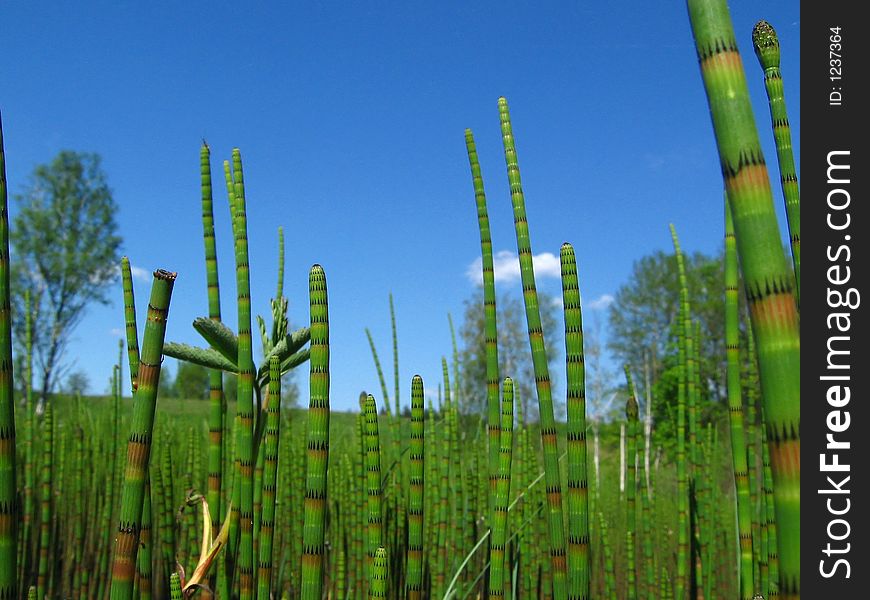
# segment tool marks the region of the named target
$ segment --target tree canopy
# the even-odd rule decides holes
[[[537,399],[533,366],[526,324],[525,311],[522,300],[514,295],[503,293],[498,296],[496,305],[497,317],[500,379],[509,376],[514,380],[514,389],[519,398],[524,416],[533,419],[537,418]],[[462,410],[477,414],[486,414],[486,354],[484,330],[483,290],[479,287],[465,302],[465,309],[460,331],[463,347],[460,353]],[[558,315],[558,307],[553,298],[545,293],[538,291],[540,310],[548,361],[551,369],[560,355],[558,343],[562,338],[559,329],[561,321]]]
[[[54,389],[64,363],[64,353],[74,329],[82,319],[89,303],[108,303],[108,286],[117,276],[121,239],[115,217],[118,210],[97,154],[62,151],[50,163],[37,166],[23,192],[15,196],[18,209],[11,232],[13,263],[12,275],[14,309],[19,316],[24,314],[24,290],[31,290],[34,317],[33,352],[37,368],[41,374],[41,388],[43,400]],[[15,325],[19,347],[24,347],[24,318],[16,318]]]

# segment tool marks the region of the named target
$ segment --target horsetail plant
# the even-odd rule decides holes
[[[800,194],[792,147],[791,132],[786,108],[780,62],[780,44],[775,30],[767,21],[761,20],[753,28],[752,37],[755,53],[764,72],[765,89],[767,93],[780,173],[780,182],[785,203],[787,222],[789,230],[795,279],[795,290],[798,308],[800,304]]]
[[[560,255],[565,333],[567,389],[567,484],[568,544],[567,553],[568,585],[567,596],[568,600],[587,600],[590,591],[589,539],[586,434],[585,372],[583,342],[582,311],[576,260],[573,246],[567,242],[561,246]]]
[[[233,192],[235,215],[234,222],[238,308],[238,378],[236,407],[238,434],[236,453],[238,464],[237,476],[240,480],[239,493],[239,522],[240,538],[238,550],[239,589],[241,600],[250,600],[254,593],[254,569],[253,508],[254,490],[253,471],[255,456],[253,392],[256,371],[254,366],[251,327],[251,310],[246,203],[241,155],[238,149],[233,149]]]
[[[747,86],[726,0],[688,0],[689,14],[712,118],[726,189],[731,206],[738,252],[757,347],[761,385],[774,481],[780,567],[780,593],[784,600],[797,600],[800,596],[800,432],[800,341],[797,305],[780,238],[768,176],[754,120]]]
[[[13,369],[9,245],[9,232],[7,186],[2,125],[2,115],[0,115],[0,599],[14,598],[18,592],[17,571],[17,543],[19,514],[16,481],[16,444],[13,387]]]
[[[410,475],[408,501],[408,547],[406,583],[408,600],[421,600],[423,589],[423,543],[425,464],[424,388],[422,379],[418,374],[412,378],[411,401],[410,464]]]
[[[137,387],[139,360],[139,347],[132,273],[129,257],[124,256],[121,260],[121,267],[123,298],[125,321],[126,343],[130,370],[131,390],[134,395]]]
[[[500,438],[498,479],[495,496],[490,543],[489,599],[503,598],[506,579],[510,580],[510,572],[505,573],[505,553],[507,537],[507,523],[510,486],[513,436],[513,380],[508,377],[503,381],[500,422]]]
[[[142,520],[143,500],[151,450],[151,444],[164,339],[169,305],[176,274],[162,270],[156,270],[154,276],[138,371],[138,384],[134,398],[131,431],[127,448],[127,458],[112,572],[111,600],[127,600],[131,599],[139,536]]]
[[[549,373],[535,282],[531,247],[523,193],[508,105],[505,97],[500,97],[498,102],[504,150],[512,201],[525,309],[538,398],[546,481],[550,540],[550,554],[553,572],[553,593],[555,600],[564,600],[567,596],[565,550],[560,477],[559,472],[557,439]]]
[[[212,512],[212,527],[218,529],[224,512],[222,502],[223,429],[226,411],[226,403],[223,392],[222,372],[217,369],[209,369],[209,422],[208,483],[207,499]],[[209,319],[216,321],[221,321],[220,300],[214,225],[212,188],[209,145],[203,141],[200,153],[201,191],[201,202]]]
[[[310,360],[310,401],[308,415],[306,481],[304,516],[301,591],[301,600],[320,600],[322,596],[324,547],[325,513],[329,439],[329,331],[326,278],[322,267],[316,263],[310,270],[309,279],[311,349]]]
[[[378,547],[374,552],[373,561],[373,565],[370,579],[368,597],[371,600],[375,600],[381,598],[387,598],[388,564],[387,552],[384,547]]]
[[[378,428],[377,409],[375,399],[370,393],[366,399],[364,408],[365,422],[365,440],[367,484],[367,511],[368,515],[367,538],[369,570],[369,578],[374,577],[374,572],[372,570],[375,553],[383,544],[382,517],[382,489],[380,455],[380,441]]]
[[[53,411],[51,402],[47,402],[43,416],[41,443],[42,443],[42,458],[40,482],[40,524],[36,590],[38,598],[45,598],[48,593],[49,558],[48,554],[50,537],[51,513],[53,428]]]
[[[637,487],[636,470],[637,443],[638,433],[638,406],[629,365],[625,365],[624,370],[627,384],[628,398],[626,404],[626,411],[627,429],[626,433],[627,449],[626,521],[626,551],[627,557],[626,576],[627,591],[626,596],[627,600],[637,600],[636,555],[636,491]]]
[[[751,600],[754,592],[752,571],[753,567],[751,521],[751,511],[748,480],[748,471],[741,390],[739,337],[738,273],[737,254],[730,208],[726,196],[725,207],[725,254],[724,258],[725,292],[725,328],[727,392],[729,408],[729,425],[735,485],[740,553],[739,566],[740,592],[742,600]]]
[[[686,418],[687,392],[685,363],[686,363],[686,344],[685,313],[688,308],[688,293],[683,256],[679,244],[675,227],[671,223],[670,228],[678,267],[680,295],[680,307],[678,313],[676,326],[678,341],[678,375],[677,422],[676,426],[677,446],[676,454],[677,470],[678,543],[676,573],[674,585],[674,598],[682,600],[686,597],[688,583],[689,549],[689,488],[686,449]]]
[[[492,511],[496,488],[500,438],[498,342],[496,310],[496,297],[494,279],[494,268],[491,237],[485,190],[473,134],[470,129],[465,129],[466,147],[470,166],[477,209],[482,261],[482,275],[484,299],[484,330],[486,361],[486,380],[489,447],[488,451],[490,480],[488,494],[490,511]]]
[[[257,598],[270,598],[272,567],[273,538],[275,523],[275,514],[276,486],[278,463],[281,391],[280,370],[279,357],[272,355],[270,362],[270,375],[267,404],[268,413],[265,434],[264,457],[262,512],[260,528],[257,592]]]

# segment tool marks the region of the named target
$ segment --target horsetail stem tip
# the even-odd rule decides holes
[[[753,27],[752,38],[755,52],[761,64],[764,69],[779,67],[780,63],[780,47],[778,38],[775,29],[767,21],[761,20]]]
[[[177,272],[171,272],[166,270],[160,269],[156,269],[153,274],[155,278],[165,280],[171,282],[175,280],[177,276]]]

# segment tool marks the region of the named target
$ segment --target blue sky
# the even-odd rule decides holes
[[[190,323],[207,312],[199,200],[199,145],[207,138],[219,184],[221,162],[238,146],[244,159],[250,237],[253,306],[264,317],[275,286],[277,225],[288,235],[285,287],[294,324],[307,323],[307,270],[316,261],[326,269],[330,299],[332,404],[337,410],[355,407],[359,391],[379,389],[363,328],[371,328],[383,362],[391,364],[388,294],[393,292],[397,313],[403,402],[407,402],[411,376],[419,372],[433,393],[440,378],[440,357],[451,353],[447,314],[458,324],[475,281],[472,268],[480,253],[475,207],[463,137],[466,126],[474,130],[487,190],[494,248],[505,261],[498,289],[521,294],[512,264],[516,249],[496,103],[503,94],[510,104],[535,254],[540,254],[539,287],[559,295],[558,271],[545,254],[557,255],[563,240],[575,244],[587,320],[596,311],[603,322],[608,297],[628,278],[633,260],[670,244],[668,223],[675,222],[685,250],[715,252],[722,237],[721,179],[713,136],[684,2],[532,3],[394,3],[331,2],[269,3],[148,3],[4,3],[0,95],[10,192],[19,192],[33,168],[64,148],[101,153],[117,203],[124,251],[142,275],[135,284],[141,327],[153,268],[178,271],[166,339],[199,344]],[[764,17],[776,27],[782,44],[785,89],[798,163],[800,155],[799,2],[787,1],[730,3],[766,156],[776,179],[775,156],[761,74],[749,35],[756,20]],[[113,306],[94,307],[76,331],[67,357],[88,374],[94,392],[104,391],[124,323],[118,285]],[[222,185],[215,185],[216,224],[225,320],[235,328],[233,265],[228,211]],[[785,223],[777,184],[776,205],[781,224]],[[307,373],[297,379],[307,400]]]

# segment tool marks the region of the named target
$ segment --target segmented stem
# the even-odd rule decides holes
[[[725,291],[725,331],[727,392],[730,419],[729,424],[736,494],[740,556],[739,562],[740,596],[743,600],[751,600],[754,594],[753,583],[753,567],[750,498],[741,388],[739,336],[739,307],[738,303],[739,285],[736,243],[733,230],[733,222],[729,205],[726,196],[725,207],[725,254],[724,261]]]
[[[111,600],[127,600],[131,598],[142,517],[143,501],[151,451],[153,427],[166,326],[169,305],[176,274],[158,269],[154,275],[138,370],[138,384],[134,398],[131,431],[127,447],[127,457],[112,572]]]
[[[754,50],[764,72],[765,89],[767,93],[780,173],[780,180],[786,211],[787,224],[789,229],[796,288],[795,290],[798,308],[800,304],[800,193],[792,146],[790,126],[785,102],[782,75],[780,68],[780,44],[775,30],[767,21],[761,20],[754,26],[752,35]]]
[[[0,598],[15,598],[18,589],[17,574],[17,542],[19,514],[16,481],[16,449],[13,386],[13,370],[10,278],[8,200],[2,125],[2,116],[0,116]]]
[[[502,97],[498,101],[504,149],[512,200],[526,316],[538,398],[545,471],[550,539],[550,554],[553,573],[553,592],[555,600],[565,600],[567,593],[565,548],[557,440],[550,380],[534,274],[531,247],[523,191],[507,101]]]
[[[560,255],[565,333],[567,389],[567,497],[568,543],[567,552],[568,586],[567,596],[569,600],[586,600],[590,595],[589,538],[587,472],[585,374],[581,301],[576,260],[573,247],[568,242],[561,246]]]
[[[271,588],[273,539],[275,523],[277,474],[279,450],[280,407],[281,399],[280,361],[278,356],[272,355],[269,365],[270,373],[267,404],[268,413],[265,433],[264,456],[264,467],[262,479],[262,513],[260,527],[257,598],[269,598]]]
[[[306,483],[304,510],[301,600],[322,600],[325,517],[329,439],[329,332],[326,277],[322,267],[316,264],[311,268],[309,277],[310,319],[310,401],[308,413]]]
[[[412,378],[411,397],[410,468],[410,492],[408,498],[408,566],[406,581],[408,600],[421,600],[423,591],[423,543],[425,440],[424,413],[424,391],[423,380],[418,374]]]
[[[790,275],[781,243],[768,176],[752,112],[751,102],[726,0],[688,0],[688,7],[716,137],[723,177],[731,206],[739,258],[757,346],[761,384],[774,480],[780,566],[780,592],[785,600],[800,598],[800,341],[798,313]]]
[[[507,538],[507,521],[509,500],[511,463],[512,459],[513,421],[513,380],[508,377],[503,381],[500,424],[499,470],[495,497],[492,529],[490,544],[489,599],[504,598],[505,575],[505,553]]]

